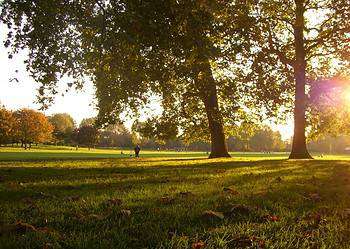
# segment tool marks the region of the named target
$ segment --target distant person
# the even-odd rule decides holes
[[[135,157],[139,157],[139,154],[140,150],[141,150],[139,145],[137,144],[134,149],[135,153]]]

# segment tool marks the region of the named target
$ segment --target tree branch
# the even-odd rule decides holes
[[[269,38],[268,36],[269,48],[270,52],[273,53],[278,56],[279,60],[284,64],[287,66],[292,66],[294,65],[294,61],[286,57],[285,53],[284,53],[274,46],[276,45],[273,40],[272,34],[271,33],[271,29],[269,29]]]

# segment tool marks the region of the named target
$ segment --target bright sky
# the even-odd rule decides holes
[[[10,109],[27,108],[37,109],[41,106],[35,103],[36,99],[37,89],[39,85],[32,79],[26,71],[24,63],[25,56],[24,52],[16,56],[12,59],[8,59],[7,49],[3,45],[3,41],[6,36],[6,27],[0,25],[0,81],[0,103]],[[81,92],[71,91],[65,94],[65,96],[57,95],[55,102],[45,113],[49,115],[53,113],[60,113],[64,112],[69,113],[76,121],[78,125],[83,118],[94,117],[97,113],[92,105],[94,98],[94,91],[92,83],[87,82],[85,89]],[[10,79],[16,76],[19,82],[14,81],[10,82]],[[18,73],[14,72],[18,69]]]
[[[37,109],[41,106],[35,103],[36,99],[37,89],[39,85],[32,79],[26,71],[24,63],[25,56],[24,52],[16,56],[12,59],[8,59],[7,49],[3,45],[3,41],[6,36],[6,27],[0,24],[0,104],[6,106],[6,108],[14,110],[21,108],[28,108]],[[55,113],[69,113],[75,120],[78,125],[83,118],[86,118],[96,116],[97,113],[93,106],[94,96],[94,88],[92,83],[87,82],[82,92],[71,91],[62,96],[58,94],[53,105],[44,113],[48,115]],[[279,130],[284,140],[289,139],[293,133],[293,127],[290,119],[286,125],[271,125],[273,130]],[[19,82],[14,81],[10,82],[10,79],[16,76]],[[18,73],[14,72],[18,69]]]

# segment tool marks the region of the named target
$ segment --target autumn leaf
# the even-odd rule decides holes
[[[224,219],[224,214],[220,212],[209,210],[207,211],[206,211],[202,214],[203,218],[210,219]]]
[[[280,220],[278,216],[274,215],[269,215],[268,218],[268,220],[272,222],[276,222]]]
[[[321,198],[319,194],[317,193],[311,193],[309,194],[305,197],[305,198],[312,201],[317,202],[321,200]]]
[[[66,200],[71,201],[77,201],[81,199],[81,197],[77,195],[73,196],[70,196],[65,198]]]
[[[192,249],[200,249],[205,248],[205,243],[201,241],[199,241],[192,244]]]
[[[277,177],[275,180],[278,182],[282,182],[284,180],[280,177]]]
[[[248,236],[239,236],[234,238],[229,242],[230,249],[231,248],[243,248],[252,247],[253,245],[253,240]]]
[[[89,217],[90,218],[98,220],[102,220],[106,218],[108,215],[98,214],[90,214]]]
[[[315,213],[310,213],[304,217],[304,221],[305,220],[309,222],[312,222],[314,226],[315,225],[318,226],[318,225],[327,221],[324,217],[324,215],[320,212],[313,212]]]
[[[260,238],[255,236],[251,236],[250,239],[252,241],[257,243],[257,247],[258,249],[262,249],[265,248],[265,240],[264,240]]]
[[[261,249],[265,248],[265,240],[260,239],[259,241],[258,239],[258,248]]]
[[[55,247],[50,243],[46,243],[43,245],[43,249],[51,249]]]
[[[33,198],[42,199],[56,198],[56,196],[51,194],[47,194],[43,192],[38,192],[40,193],[37,193],[32,196]]]
[[[22,198],[23,203],[28,204],[33,204],[34,202],[34,200],[30,197],[26,197]]]
[[[106,204],[110,206],[119,206],[121,205],[123,201],[120,199],[114,198],[116,199],[110,199],[106,201]]]
[[[350,208],[346,208],[348,209],[344,209],[341,213],[341,216],[344,218],[350,218]]]
[[[124,209],[120,211],[120,213],[123,217],[127,217],[131,216],[131,211],[126,209]]]
[[[252,212],[252,208],[248,206],[240,204],[235,204],[237,205],[232,205],[232,206],[229,212],[227,212],[227,215],[230,216],[243,215],[247,215],[251,213]]]
[[[179,196],[186,197],[193,195],[193,193],[189,191],[186,191],[178,193],[181,195]]]
[[[33,225],[19,221],[17,221],[15,225],[16,229],[16,232],[21,234],[32,231],[36,231],[37,230]]]
[[[232,195],[236,195],[240,193],[236,190],[232,188],[228,187],[224,187],[223,190],[224,192]]]
[[[167,204],[165,205],[170,204],[174,203],[175,199],[175,198],[170,197],[166,196],[162,197],[161,196],[160,202],[163,204]]]

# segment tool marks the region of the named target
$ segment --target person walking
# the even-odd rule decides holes
[[[139,157],[139,153],[141,149],[139,145],[137,144],[134,149],[135,153],[135,157]]]

